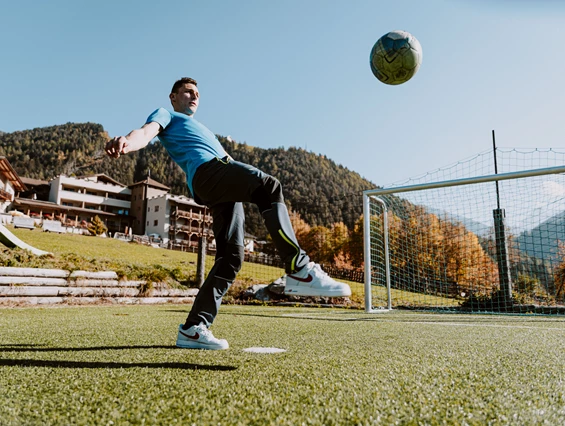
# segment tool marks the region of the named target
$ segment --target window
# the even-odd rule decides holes
[[[158,226],[158,220],[154,220],[154,226]]]
[[[155,212],[158,212],[159,210],[159,206],[157,206],[159,205],[155,206]]]
[[[149,226],[149,222],[148,220],[146,226]]]
[[[150,212],[150,207],[148,207],[147,211]]]

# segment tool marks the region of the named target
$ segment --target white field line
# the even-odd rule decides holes
[[[446,322],[420,321],[398,321],[387,319],[389,320],[382,320],[381,322],[408,323],[415,324],[438,325],[469,327],[481,327],[500,328],[523,329],[546,330],[553,330],[565,332],[565,327],[561,328],[557,327],[538,327],[532,326],[510,325],[493,324],[475,323],[468,323]]]
[[[321,314],[303,313],[305,314],[284,314],[280,316],[285,317],[303,319],[312,319],[321,320],[326,319],[328,320],[337,319],[345,321],[374,321],[392,323],[417,324],[446,326],[469,327],[481,327],[500,328],[521,329],[548,330],[553,330],[565,332],[565,327],[545,327],[539,326],[517,325],[488,324],[482,323],[441,322],[433,321],[421,321],[385,319],[381,317],[368,316],[362,317],[345,317],[335,316],[333,317],[326,314],[319,313]]]
[[[271,347],[249,347],[251,348],[246,348],[242,351],[256,353],[268,354],[281,353],[286,352],[286,349]]]

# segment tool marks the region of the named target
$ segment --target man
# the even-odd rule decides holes
[[[179,326],[176,346],[187,348],[210,349],[225,349],[229,347],[227,340],[215,338],[209,329],[217,314],[222,298],[233,282],[242,265],[244,254],[244,214],[242,202],[251,202],[257,205],[278,251],[286,266],[287,275],[285,293],[291,295],[337,297],[349,296],[351,291],[348,285],[333,280],[301,250],[295,236],[284,201],[281,186],[278,180],[249,165],[235,161],[227,154],[214,134],[193,117],[199,105],[200,97],[196,80],[186,77],[175,82],[169,96],[174,112],[160,107],[149,116],[144,126],[131,132],[126,136],[115,137],[106,144],[106,154],[116,158],[123,154],[141,149],[157,136],[172,158],[186,173],[188,186],[197,203],[209,206],[213,219],[213,229],[217,250],[215,262],[196,298],[185,324]]]

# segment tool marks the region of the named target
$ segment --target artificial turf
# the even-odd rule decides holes
[[[565,418],[565,320],[542,317],[443,315],[399,311],[368,315],[359,311],[249,306],[224,306],[212,330],[217,337],[229,339],[231,347],[226,351],[181,350],[174,347],[177,325],[184,320],[187,306],[108,306],[0,309],[0,425],[59,424],[306,425],[435,424],[564,424]],[[283,354],[256,354],[243,351],[249,347],[273,347],[287,349]]]

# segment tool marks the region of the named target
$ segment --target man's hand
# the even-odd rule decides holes
[[[119,158],[123,154],[127,154],[129,151],[129,142],[127,138],[123,136],[117,136],[107,142],[106,145],[105,150],[108,155],[114,158]]]
[[[157,136],[162,129],[159,123],[155,122],[149,122],[139,129],[132,130],[128,135],[115,137],[106,143],[105,151],[110,157],[119,158],[120,155],[141,149],[148,145],[153,138]]]

